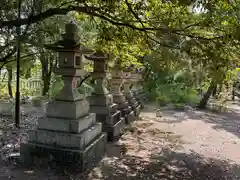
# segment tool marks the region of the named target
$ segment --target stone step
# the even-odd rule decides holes
[[[47,117],[62,118],[77,119],[83,116],[88,114],[89,110],[89,103],[84,98],[83,100],[75,101],[76,102],[70,101],[62,101],[56,100],[48,103],[46,114]]]
[[[112,114],[107,117],[105,122],[104,125],[106,124],[107,125],[113,125],[120,120],[121,116],[121,112],[117,110],[116,112]]]
[[[113,98],[111,94],[107,94],[109,95],[92,95],[88,97],[88,102],[89,100],[90,105],[105,106],[107,106],[113,103]]]
[[[56,131],[60,131],[72,133],[79,133],[84,130],[90,127],[96,123],[96,117],[95,113],[89,113],[89,114],[85,116],[75,120],[75,119],[54,118],[47,117],[39,118],[38,123],[38,129],[43,129]]]
[[[123,133],[125,126],[125,120],[124,118],[120,118],[115,124],[111,125],[104,125],[103,127],[103,131],[106,132],[107,132],[108,136],[108,140],[111,141],[113,141],[120,137]]]
[[[77,149],[61,148],[44,144],[34,143],[28,142],[30,143],[22,143],[20,147],[20,154],[21,160],[26,166],[33,167],[34,163],[38,163],[45,162],[47,167],[53,165],[53,168],[57,166],[58,167],[62,166],[64,169],[73,170],[81,173],[87,170],[87,169],[91,169],[101,160],[104,155],[106,151],[107,136],[106,133],[100,133],[97,137],[92,140],[85,148],[81,150]]]
[[[115,112],[116,112],[116,111],[118,107],[118,105],[116,104],[111,104],[110,106],[106,106],[92,105],[90,107],[90,112],[95,113],[98,115],[109,115]]]
[[[136,118],[134,111],[132,111],[128,114],[127,115],[125,119],[125,123],[127,124],[130,124],[137,119]]]
[[[96,121],[103,123],[104,126],[104,124],[107,125],[112,125],[116,123],[118,120],[119,122],[119,120],[121,116],[121,112],[117,110],[117,111],[111,114],[107,115],[96,114]]]
[[[70,133],[55,131],[45,130],[39,129],[35,130],[31,130],[28,132],[29,138],[29,142],[33,143],[37,143],[54,146],[63,148],[82,149],[89,143],[97,136],[101,133],[102,129],[102,124],[97,122],[96,124],[78,134],[74,133]]]

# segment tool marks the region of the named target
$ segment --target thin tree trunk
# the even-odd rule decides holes
[[[217,96],[217,85],[213,88],[212,92],[212,96],[215,97]]]
[[[203,96],[203,97],[198,105],[198,107],[203,109],[207,107],[206,106],[210,97],[213,92],[216,85],[215,85],[213,81],[211,81],[210,86],[209,86],[207,91]]]
[[[8,93],[10,98],[13,98],[12,87],[12,75],[13,73],[11,68],[7,68],[8,76]]]
[[[237,86],[237,82],[235,81],[232,86],[232,99],[234,102],[235,98],[235,93]]]
[[[53,57],[51,54],[49,59],[48,60],[44,54],[42,54],[40,60],[41,58],[42,72],[42,77],[43,83],[42,96],[48,95],[47,94],[50,88],[51,77],[52,73],[53,65]]]

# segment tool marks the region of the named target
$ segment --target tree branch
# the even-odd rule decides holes
[[[36,23],[45,19],[51,17],[55,15],[65,15],[69,12],[72,11],[83,12],[81,13],[91,14],[92,11],[95,11],[99,8],[94,7],[76,6],[69,6],[65,8],[56,7],[58,8],[51,8],[43,12],[36,15],[34,15],[31,17],[25,18],[18,20],[14,20],[4,21],[0,22],[0,28],[6,27],[11,28],[12,28],[15,26],[19,26],[27,24],[31,24]]]
[[[82,78],[78,86],[76,87],[79,88],[81,86],[84,81],[88,79],[91,75],[92,74],[90,74],[86,75],[83,79]]]
[[[5,65],[16,60],[17,59],[11,59],[13,60],[6,61],[5,60],[1,66],[0,67],[0,71],[4,66]],[[21,60],[26,58],[32,56],[39,54],[40,53],[31,53],[33,54],[28,54],[21,57],[20,58]]]

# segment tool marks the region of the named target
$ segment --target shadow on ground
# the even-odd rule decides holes
[[[180,137],[170,132],[164,132],[156,128],[150,119],[145,118],[136,122],[135,125],[127,131],[121,139],[122,143],[116,143],[108,144],[106,156],[99,165],[94,168],[90,173],[80,174],[63,170],[65,169],[35,167],[31,169],[25,169],[14,164],[14,161],[9,161],[10,164],[0,164],[0,179],[21,180],[46,180],[44,179],[53,180],[163,180],[240,180],[240,165],[234,164],[233,162],[206,158],[196,152],[186,153],[181,152],[181,146],[183,143]],[[208,111],[201,111],[197,110],[189,111],[184,111],[175,111],[176,121],[174,122],[179,122],[187,120],[204,120],[205,122],[214,124],[215,128],[222,128],[230,132],[237,123],[239,118],[233,117],[237,119],[233,121],[228,117],[234,115],[233,113],[215,113]],[[149,154],[144,157],[141,153],[144,152],[149,152]],[[172,117],[171,111],[166,112]],[[148,114],[148,109],[143,110]],[[152,109],[149,113],[153,113]],[[181,116],[179,117],[179,112]]]
[[[205,159],[201,156],[195,153],[188,154],[175,152],[168,149],[163,149],[160,153],[152,154],[151,158],[145,160],[140,157],[127,155],[123,158],[117,159],[110,164],[102,163],[100,169],[92,172],[90,179],[119,180],[151,180],[158,180],[162,179],[167,180],[226,180],[224,179],[232,180],[239,179],[240,165],[232,165],[228,162],[215,159]]]
[[[45,169],[45,170],[38,169],[26,170],[19,168],[8,170],[7,175],[1,176],[2,171],[0,174],[0,178],[16,180],[24,179],[29,180],[42,180],[47,178],[49,180],[115,180],[162,180],[160,179],[169,180],[240,180],[240,165],[232,164],[229,162],[216,159],[207,159],[194,152],[190,154],[175,152],[167,148],[161,150],[161,152],[152,154],[149,159],[144,159],[140,157],[131,155],[125,155],[120,158],[118,157],[112,157],[101,162],[100,166],[96,168],[89,174],[81,174],[69,173],[62,170]]]

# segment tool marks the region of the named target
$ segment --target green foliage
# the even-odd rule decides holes
[[[84,94],[86,96],[92,95],[91,94],[94,90],[92,86],[85,82],[81,83],[83,84],[78,88],[78,90],[80,94]]]
[[[189,83],[189,73],[188,73],[181,70],[174,73],[171,71],[169,72],[165,71],[161,72],[156,75],[157,78],[153,78],[152,80],[148,80],[148,81],[145,85],[148,91],[147,95],[150,100],[155,101],[161,106],[163,106],[169,104],[173,104],[176,106],[187,104],[195,104],[199,102],[200,98],[193,83]]]
[[[160,105],[165,105],[169,103],[176,104],[174,105],[185,104],[196,104],[198,103],[200,99],[197,94],[196,90],[192,89],[194,88],[187,87],[183,84],[162,84],[157,87],[156,92],[157,96],[156,100],[159,104]]]
[[[62,80],[60,76],[57,76],[51,86],[50,90],[48,94],[49,98],[53,98],[54,97],[60,92],[64,85]],[[93,92],[93,88],[88,83],[84,82],[83,82],[81,86],[79,87],[78,88],[79,93],[84,94],[87,96],[91,94]]]
[[[240,37],[239,24],[239,13],[240,8],[239,1],[228,1],[220,0],[216,1],[198,0],[167,0],[135,1],[131,0],[123,1],[103,1],[91,0],[81,1],[77,0],[69,1],[65,0],[35,1],[30,1],[22,0],[22,13],[23,17],[31,16],[32,9],[35,15],[42,17],[41,21],[30,25],[28,29],[22,26],[26,31],[21,40],[21,51],[24,56],[35,52],[39,55],[33,55],[29,57],[21,58],[21,76],[26,78],[30,77],[29,70],[35,71],[33,65],[36,59],[40,59],[40,54],[45,53],[44,44],[49,43],[53,43],[60,38],[64,28],[64,24],[72,19],[79,26],[81,39],[81,43],[94,50],[101,50],[108,54],[111,58],[109,64],[114,66],[114,61],[118,56],[122,61],[124,67],[134,64],[134,67],[144,66],[148,74],[146,85],[146,89],[150,91],[149,96],[153,99],[157,99],[163,102],[179,102],[194,101],[195,88],[203,84],[207,88],[210,80],[216,84],[220,84],[236,77],[236,73],[232,71],[233,67],[237,67],[240,65],[239,58]],[[16,33],[15,28],[1,27],[0,50],[0,60],[15,48],[16,41]],[[6,21],[14,20],[16,13],[16,7],[15,2],[9,0],[1,6],[0,19],[0,23]],[[54,96],[59,92],[62,87],[61,79],[57,78],[51,87],[49,94],[50,98]],[[50,12],[59,12],[65,14],[72,9],[80,12],[71,12],[66,16],[53,16],[46,19],[38,13],[46,11]],[[93,90],[86,82],[78,89],[82,93],[89,93]],[[14,52],[7,60],[13,61],[6,66],[14,69],[16,65],[15,60]],[[139,57],[149,55],[145,60],[140,62]],[[32,93],[25,88],[22,93]],[[202,10],[196,13],[196,7]],[[91,65],[85,69],[92,70]],[[54,7],[54,11],[49,9]],[[4,63],[0,61],[0,65]],[[167,91],[170,87],[171,91]]]
[[[51,88],[50,86],[50,91],[48,93],[49,98],[53,98],[54,97],[60,92],[64,85],[62,80],[61,77],[62,76],[56,76],[53,82],[52,83]]]

